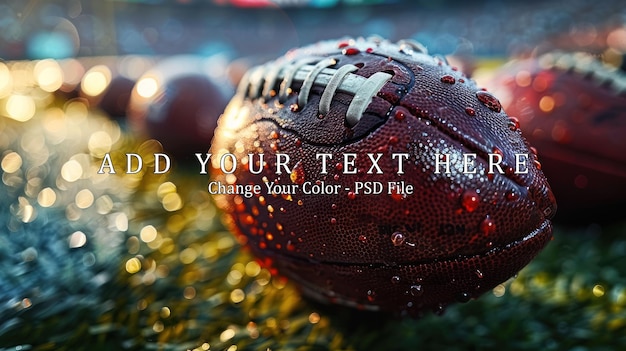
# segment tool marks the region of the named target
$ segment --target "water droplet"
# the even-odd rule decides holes
[[[496,225],[494,220],[490,218],[491,217],[487,215],[486,217],[481,223],[479,228],[481,233],[482,233],[486,236],[494,233],[496,229]]]
[[[394,284],[398,284],[400,282],[401,278],[399,276],[395,275],[391,277],[391,283]]]
[[[476,191],[472,190],[468,190],[464,191],[461,197],[461,204],[464,209],[469,212],[472,212],[476,210],[480,203],[480,198]]]
[[[349,56],[359,54],[360,52],[360,50],[356,48],[350,47],[352,48],[347,48],[343,49],[342,53],[345,55]]]
[[[465,292],[461,292],[457,297],[457,301],[462,302],[460,303],[465,303],[469,301],[471,299],[471,295],[469,293]]]
[[[415,297],[423,295],[423,287],[420,285],[412,285],[409,291],[411,295]]]
[[[398,138],[395,136],[391,136],[389,139],[389,143],[392,144],[397,144],[398,142]]]
[[[484,278],[483,277],[483,272],[478,269],[476,269],[475,272],[476,276],[480,279]]]
[[[300,185],[304,183],[305,179],[305,175],[303,166],[301,161],[298,161],[294,167],[290,175],[290,179],[293,183],[298,184]]]
[[[297,201],[297,204],[300,206],[304,205],[303,204],[303,202],[301,199]]]
[[[275,131],[272,131],[270,134],[270,138],[273,139],[277,139],[279,138],[279,134]]]
[[[390,196],[395,201],[401,201],[407,198],[407,194],[406,193],[402,193],[400,189],[394,189],[394,190]]]
[[[502,108],[502,106],[499,100],[494,96],[490,93],[485,91],[477,91],[476,95],[479,101],[480,101],[487,107],[491,110],[496,112],[500,112]]]
[[[351,191],[347,193],[347,195],[348,199],[353,200],[356,198],[356,194],[353,192]]]
[[[518,194],[513,190],[511,190],[506,192],[505,197],[508,201],[514,201],[518,199],[519,198],[519,194]]]
[[[332,205],[331,203],[331,209],[335,210],[336,208],[337,210],[337,205],[333,203]]]
[[[441,82],[449,84],[454,84],[456,82],[455,78],[451,75],[445,75],[440,78]]]
[[[519,129],[520,127],[520,123],[518,118],[514,117],[509,117],[509,120],[508,125],[510,130],[515,131]]]
[[[374,49],[370,47],[366,49],[366,53],[370,53],[374,52]]]
[[[292,104],[291,103],[290,108],[291,112],[297,112],[299,111],[299,107],[298,104],[294,104],[296,103]]]
[[[394,246],[399,246],[403,245],[406,239],[404,233],[400,232],[394,232],[391,236],[391,240]]]
[[[302,143],[303,142],[299,139],[296,139],[295,144],[296,147],[301,147]]]
[[[466,107],[465,110],[466,114],[468,114],[470,116],[475,116],[476,113],[474,108],[470,107]]]
[[[376,295],[375,291],[371,290],[368,290],[367,293],[367,298],[369,302],[373,302],[375,300],[376,296]]]
[[[396,110],[394,117],[395,119],[399,121],[404,120],[406,116],[404,112],[405,111],[400,110]]]
[[[360,236],[359,234],[358,240],[361,242],[365,242],[367,241],[367,237],[365,235],[361,234]]]
[[[461,83],[464,83],[466,81],[462,78],[461,77],[458,81]]]
[[[331,218],[330,221],[331,224],[336,224],[337,223],[337,219],[335,218]]]

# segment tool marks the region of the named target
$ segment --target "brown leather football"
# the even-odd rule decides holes
[[[321,300],[365,309],[387,311],[416,316],[426,309],[441,311],[448,303],[471,300],[513,276],[551,240],[551,220],[557,204],[532,152],[514,123],[502,110],[499,101],[442,59],[428,55],[420,44],[409,41],[393,43],[377,38],[327,41],[291,51],[274,61],[250,70],[219,121],[211,148],[212,179],[208,185],[232,230],[269,267],[299,285],[304,293]],[[501,171],[490,172],[489,161],[501,158]],[[465,154],[471,162],[462,162]]]
[[[626,75],[616,68],[612,68],[588,54],[576,53],[552,52],[539,57],[511,61],[500,70],[490,84],[494,91],[504,97],[502,103],[508,114],[518,117],[526,138],[539,150],[543,171],[550,180],[554,192],[560,203],[559,215],[555,219],[570,221],[585,221],[616,218],[624,218],[623,212],[626,205],[626,130]]]

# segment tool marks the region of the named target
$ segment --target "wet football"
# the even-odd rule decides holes
[[[378,38],[326,41],[291,51],[275,61],[249,70],[220,120],[212,144],[210,159],[213,175],[208,187],[223,211],[226,223],[271,270],[289,278],[307,295],[325,301],[370,310],[377,310],[417,316],[424,310],[442,311],[448,303],[471,300],[518,273],[551,239],[551,218],[556,210],[556,203],[533,151],[522,137],[515,120],[504,112],[499,101],[441,58],[430,56],[420,44],[410,41],[392,43]]]

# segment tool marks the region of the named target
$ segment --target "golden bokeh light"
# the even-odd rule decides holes
[[[70,236],[69,241],[69,247],[72,248],[77,248],[81,247],[85,245],[87,241],[87,237],[84,233],[80,231],[76,231]]]
[[[245,299],[245,292],[241,289],[234,289],[230,294],[230,298],[233,303],[237,304],[241,302]]]
[[[34,100],[31,96],[23,95],[11,95],[6,102],[5,108],[7,116],[17,121],[24,122],[29,120],[35,115],[36,111],[36,105]]]
[[[539,107],[542,111],[547,113],[552,111],[553,110],[555,106],[555,102],[553,97],[546,95],[541,98],[539,102]]]
[[[126,261],[125,268],[128,273],[133,274],[138,273],[141,269],[141,262],[138,258],[134,257]]]
[[[146,225],[148,226],[143,227],[140,232],[140,237],[143,242],[148,243],[154,241],[157,237],[158,232],[157,231],[155,227],[151,225]]]
[[[88,71],[84,75],[81,82],[81,88],[82,92],[89,96],[95,97],[101,94],[105,91],[109,84],[111,80],[112,75],[110,69],[106,66],[102,65],[98,65],[93,67]]]
[[[88,189],[83,189],[77,193],[75,197],[75,202],[77,207],[81,209],[85,209],[90,207],[94,202],[95,199],[93,193]]]
[[[92,134],[89,139],[88,143],[88,147],[91,155],[97,158],[102,158],[106,153],[110,152],[112,147],[113,141],[108,133],[104,131],[97,131]]]
[[[20,155],[18,153],[14,152],[10,152],[2,159],[1,164],[0,164],[3,171],[7,173],[13,173],[20,169],[22,165],[22,159]]]
[[[140,79],[137,83],[136,88],[137,93],[142,97],[148,99],[155,95],[158,90],[159,85],[155,77],[145,77]]]
[[[69,182],[74,182],[81,178],[83,174],[83,170],[81,165],[78,161],[74,160],[70,160],[63,165],[61,169],[61,177],[65,180]]]
[[[38,195],[37,200],[40,206],[45,207],[49,207],[53,206],[56,201],[57,197],[56,193],[52,188],[48,187],[46,187],[40,191]]]
[[[53,92],[57,90],[62,87],[63,81],[63,73],[59,64],[54,60],[50,59],[46,59],[40,61],[35,64],[34,71],[34,76],[37,83],[41,89],[47,92]]]

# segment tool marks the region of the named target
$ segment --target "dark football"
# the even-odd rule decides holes
[[[535,58],[512,61],[499,71],[490,85],[493,90],[503,97],[503,105],[508,114],[518,117],[526,138],[539,150],[543,171],[550,180],[555,195],[559,200],[560,207],[557,219],[571,221],[623,218],[623,210],[626,204],[626,152],[626,75],[616,68],[612,68],[587,54],[554,52]]]
[[[224,212],[227,224],[271,270],[292,279],[306,294],[321,300],[369,310],[388,311],[416,316],[425,310],[441,311],[448,303],[473,299],[515,275],[551,240],[551,218],[557,209],[553,195],[533,153],[497,99],[440,58],[428,55],[420,44],[410,41],[392,43],[379,38],[327,41],[291,51],[275,61],[249,70],[219,122],[211,149],[212,180],[208,188]],[[501,158],[501,172],[491,169],[489,162]],[[462,162],[465,154],[471,162]]]
[[[174,155],[180,160],[187,158],[195,161],[194,152],[205,152],[207,148],[207,140],[211,140],[218,119],[231,97],[234,90],[227,79],[219,77],[220,69],[225,70],[225,67],[218,67],[205,58],[187,55],[169,57],[158,63],[138,80],[132,93],[128,109],[128,117],[135,130],[161,142],[166,152]]]

